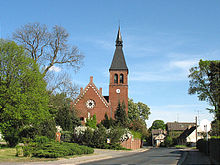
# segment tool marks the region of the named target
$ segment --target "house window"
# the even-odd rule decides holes
[[[84,117],[80,117],[80,121],[83,121],[84,119]]]
[[[115,74],[114,77],[114,83],[118,84],[118,74]]]
[[[124,83],[124,78],[123,74],[120,74],[120,83]]]

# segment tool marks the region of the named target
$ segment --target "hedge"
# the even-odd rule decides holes
[[[48,141],[46,138],[42,137],[40,138],[35,139],[35,141],[29,143],[22,147],[22,152],[19,150],[16,151],[19,152],[15,154],[18,156],[20,156],[22,155],[26,157],[37,157],[54,158],[68,156],[72,155],[76,155],[89,154],[94,152],[94,149],[86,146],[82,146],[75,143],[71,143],[63,142],[61,143],[52,141]]]

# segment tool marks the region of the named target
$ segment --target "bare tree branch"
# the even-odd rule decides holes
[[[77,47],[68,44],[68,39],[69,35],[67,31],[63,27],[55,25],[50,32],[47,27],[48,26],[37,23],[29,23],[16,30],[13,34],[13,39],[24,46],[27,51],[35,62],[39,64],[43,74],[44,74],[45,78],[48,82],[52,79],[46,79],[51,76],[49,71],[54,65],[58,65],[61,67],[69,66],[76,71],[81,67],[82,61],[84,56],[80,53]],[[64,76],[64,79],[60,78],[56,80],[57,85],[53,86],[54,90],[59,88],[59,86],[64,86],[61,88],[69,88],[69,90],[73,90],[75,88],[73,84],[71,85],[71,81],[67,80]]]

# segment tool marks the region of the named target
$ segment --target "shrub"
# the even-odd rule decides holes
[[[61,141],[66,142],[72,142],[73,140],[73,133],[70,131],[62,131],[61,134]]]
[[[169,147],[173,145],[173,141],[171,137],[169,136],[168,135],[165,139],[164,143],[166,147]]]
[[[142,139],[142,134],[141,133],[136,131],[130,130],[134,138]]]
[[[97,124],[96,116],[95,114],[92,118],[87,120],[86,125],[87,126],[88,126],[94,129],[98,127],[96,126]]]
[[[26,146],[23,146],[23,155],[26,156],[40,157],[51,158],[63,157],[64,156],[74,155],[89,154],[94,152],[95,151],[91,148],[86,146],[81,146],[77,144],[73,143],[65,143],[67,142],[60,143],[52,141],[51,141],[44,143],[39,142],[34,142],[30,143]]]
[[[18,145],[14,148],[16,148],[16,156],[22,156],[23,152],[22,151],[22,147]]]
[[[50,140],[45,136],[36,136],[36,138],[32,141],[37,143],[40,144],[44,144],[49,142]]]

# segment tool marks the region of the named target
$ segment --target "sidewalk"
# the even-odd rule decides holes
[[[203,153],[198,151],[198,149],[190,149],[192,150],[187,150],[183,151],[185,152],[183,155],[184,158],[185,156],[185,159],[181,165],[188,165],[193,164],[197,165],[196,164],[200,165],[202,164],[211,165],[211,162],[208,156]]]

